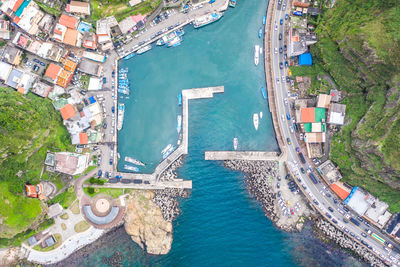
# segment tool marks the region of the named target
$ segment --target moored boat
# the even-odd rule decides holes
[[[262,22],[264,26],[266,23],[266,16],[264,14],[263,19],[263,21]]]
[[[125,161],[133,164],[141,166],[145,166],[146,165],[142,162],[133,158],[126,156],[125,159]]]
[[[219,20],[223,15],[223,13],[219,12],[214,12],[216,13],[207,14],[203,16],[201,16],[195,19],[194,20],[193,22],[194,28],[199,28],[207,25]]]
[[[264,118],[263,117],[263,113],[262,110],[259,114],[260,119]]]
[[[236,0],[230,0],[229,2],[229,6],[234,8],[236,5]]]
[[[175,147],[171,145],[171,146],[163,155],[163,159],[167,158],[173,151],[175,148]]]
[[[237,150],[238,146],[238,138],[235,137],[233,140],[233,144],[234,150]]]
[[[264,99],[266,99],[267,98],[266,91],[264,87],[261,87],[261,92]]]
[[[140,171],[139,170],[139,168],[135,166],[126,165],[125,163],[124,168],[124,169],[136,172]]]
[[[254,113],[253,116],[253,123],[256,130],[258,130],[259,122],[259,117],[258,113]]]
[[[162,156],[163,155],[172,147],[172,144],[168,144],[161,152]]]
[[[125,60],[127,60],[133,57],[134,55],[135,57],[135,53],[132,53],[124,57]]]
[[[117,120],[118,118],[117,125],[117,130],[120,131],[122,129],[124,118],[125,107],[123,103],[119,103],[121,104],[118,104],[118,112],[117,116],[118,114]]]
[[[263,32],[261,27],[260,26],[258,33],[258,37],[261,38],[262,36],[262,32]]]
[[[179,93],[178,96],[178,105],[181,106],[182,104],[182,93]]]
[[[182,117],[183,116],[179,115],[177,117],[177,129],[178,135],[182,129]]]
[[[175,37],[166,44],[167,47],[175,47],[180,45],[182,40],[182,38],[178,36]]]
[[[139,54],[139,55],[144,53],[150,50],[151,50],[152,46],[151,48],[151,45],[145,45],[147,46],[140,48],[141,49],[137,50],[137,54]]]
[[[259,61],[259,49],[260,49],[259,45],[255,45],[254,56],[254,62],[256,66],[258,65]]]

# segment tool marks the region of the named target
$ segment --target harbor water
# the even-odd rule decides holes
[[[190,197],[181,201],[182,214],[174,222],[174,239],[170,253],[162,256],[146,255],[121,228],[106,236],[85,250],[77,253],[64,262],[65,266],[107,266],[103,258],[112,256],[117,250],[121,254],[123,266],[360,266],[354,258],[319,241],[313,236],[309,226],[301,234],[290,234],[280,231],[266,218],[258,204],[248,194],[244,185],[243,174],[225,169],[220,162],[204,161],[205,150],[233,150],[232,139],[237,136],[240,150],[260,150],[277,151],[277,146],[267,102],[263,99],[260,88],[265,85],[263,54],[260,58],[260,64],[256,67],[253,60],[255,44],[263,45],[257,31],[262,25],[262,19],[268,4],[266,0],[240,0],[235,9],[229,9],[220,21],[196,30],[189,26],[185,28],[182,45],[176,48],[156,47],[144,54],[119,63],[122,68],[128,67],[131,92],[129,99],[120,100],[126,107],[123,129],[119,133],[119,152],[122,160],[126,155],[146,163],[146,167],[140,171],[151,173],[162,158],[160,151],[169,144],[177,145],[176,117],[181,111],[176,97],[182,89],[224,85],[225,93],[215,95],[212,99],[191,100],[189,108],[189,153],[185,159],[183,167],[178,170],[179,177],[193,180],[193,189]],[[252,118],[255,112],[264,112],[257,132],[254,128]],[[123,159],[118,166],[121,171],[124,164]]]

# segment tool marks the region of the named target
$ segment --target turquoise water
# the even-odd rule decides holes
[[[162,256],[147,255],[120,229],[68,259],[64,264],[70,266],[108,266],[101,260],[117,251],[123,254],[123,266],[355,266],[360,265],[352,258],[318,241],[311,233],[309,228],[300,234],[290,234],[277,230],[264,215],[259,205],[247,194],[241,173],[225,169],[219,162],[204,161],[204,150],[232,149],[232,139],[238,136],[240,149],[276,150],[277,146],[266,101],[262,99],[260,88],[265,83],[263,61],[255,68],[253,61],[254,44],[262,42],[257,36],[268,1],[241,0],[235,9],[230,9],[219,22],[198,30],[186,26],[183,44],[177,48],[158,47],[145,54],[121,63],[121,67],[129,67],[131,80],[134,85],[132,97],[124,101],[126,108],[124,128],[119,135],[119,151],[122,157],[129,155],[145,162],[150,167],[142,171],[151,172],[161,159],[160,151],[169,143],[176,144],[178,136],[176,130],[176,116],[180,112],[177,103],[177,95],[180,90],[197,87],[225,85],[225,93],[216,95],[213,99],[193,100],[189,108],[189,152],[183,167],[179,169],[179,177],[193,180],[193,189],[190,197],[181,201],[182,214],[174,222],[174,239],[170,253]],[[265,114],[256,132],[252,123],[252,114],[261,110]]]

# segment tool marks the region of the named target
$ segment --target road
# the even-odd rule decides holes
[[[366,233],[365,229],[368,229],[387,240],[391,240],[373,226],[369,226],[361,221],[359,226],[351,222],[344,222],[345,215],[352,217],[357,220],[357,216],[351,211],[345,212],[340,201],[334,202],[334,194],[330,192],[331,197],[326,196],[329,190],[324,183],[320,181],[315,185],[305,171],[304,175],[300,170],[301,166],[305,170],[313,170],[308,158],[306,164],[302,164],[297,156],[296,147],[300,147],[295,135],[290,127],[294,127],[292,119],[287,120],[287,114],[290,114],[288,102],[289,98],[286,80],[287,70],[284,65],[285,61],[284,57],[285,51],[280,52],[280,47],[283,50],[285,40],[287,37],[285,33],[285,25],[291,22],[285,19],[285,15],[290,12],[282,9],[284,7],[278,4],[274,11],[274,21],[269,32],[272,33],[272,39],[273,47],[271,51],[272,55],[272,71],[277,100],[277,111],[281,126],[282,135],[287,147],[287,162],[289,167],[295,175],[297,181],[310,199],[317,201],[311,203],[327,218],[331,217],[336,220],[336,225],[355,239],[366,243],[372,250],[389,264],[397,264],[400,258],[398,245],[392,241],[391,243],[396,247],[392,250],[388,249],[376,240],[369,236],[365,237],[361,233]],[[290,143],[289,145],[286,138],[290,138]],[[279,24],[281,19],[283,20],[283,25]],[[280,41],[279,34],[283,34]],[[314,172],[315,177],[319,176]],[[333,209],[330,212],[328,208]],[[281,62],[283,66],[279,66]]]

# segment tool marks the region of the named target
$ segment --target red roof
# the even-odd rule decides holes
[[[337,184],[333,184],[332,183],[331,188],[342,200],[344,200],[349,196],[349,192],[344,189],[338,185]]]
[[[60,72],[62,68],[59,66],[53,63],[50,63],[45,73],[45,77],[46,76],[54,80],[56,80],[58,75]]]
[[[62,108],[60,110],[62,117],[65,120],[67,120],[75,116],[76,112],[73,106],[71,105],[73,104],[68,104],[66,105]]]
[[[78,19],[74,17],[63,14],[61,16],[59,20],[59,24],[63,25],[69,28],[75,29],[78,21]]]
[[[301,111],[301,122],[307,123],[308,122],[315,122],[315,109],[313,108],[302,108]]]
[[[88,137],[87,133],[79,133],[79,136],[80,144],[88,144]]]

